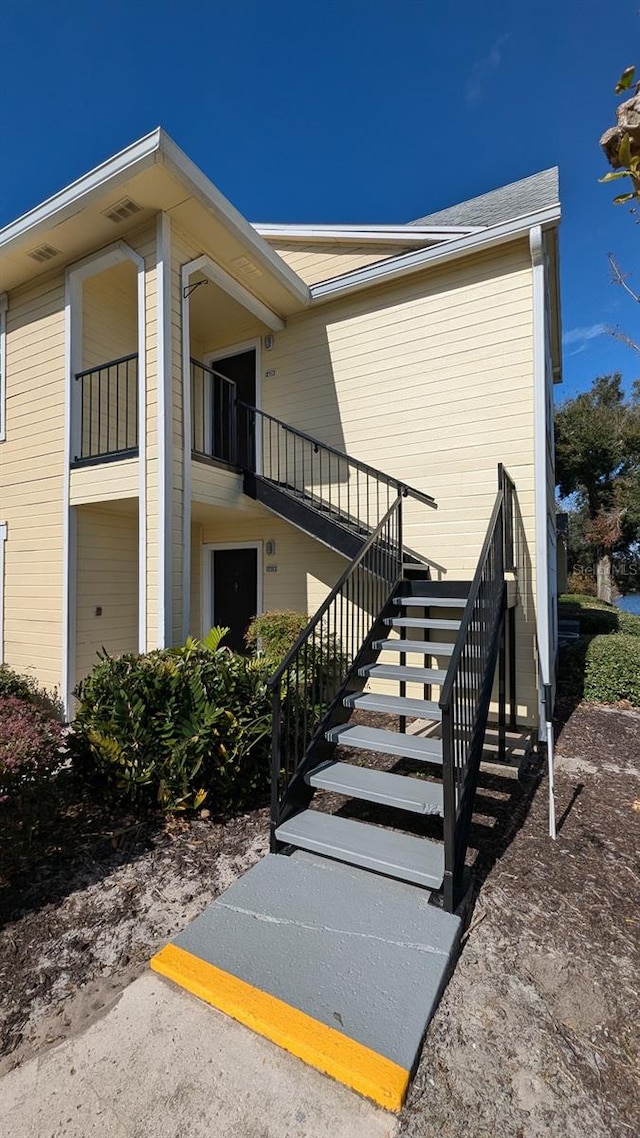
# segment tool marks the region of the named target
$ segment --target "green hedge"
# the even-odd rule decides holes
[[[240,656],[218,645],[227,630],[219,629],[201,643],[190,639],[184,647],[112,659],[106,655],[77,689],[79,707],[74,727],[76,766],[88,777],[99,777],[120,796],[137,805],[157,805],[168,812],[196,809],[205,804],[219,815],[254,803],[266,793],[270,782],[270,699],[265,685],[270,669],[263,661]]]
[[[628,701],[635,707],[640,707],[640,640],[638,636],[623,634],[595,636],[588,642],[584,656],[584,673],[583,698],[589,702],[600,702],[613,703],[623,700]]]
[[[578,619],[581,635],[594,635],[610,633],[623,633],[630,636],[640,637],[640,616],[628,613],[593,597],[577,594],[569,594],[559,597],[558,614],[560,619]]]

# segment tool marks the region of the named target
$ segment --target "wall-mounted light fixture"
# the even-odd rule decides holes
[[[268,540],[265,545],[265,551],[268,556],[273,556],[276,552],[276,543],[272,540]]]
[[[274,343],[274,337],[271,333],[264,336],[264,344],[265,350],[269,351],[273,349]]]

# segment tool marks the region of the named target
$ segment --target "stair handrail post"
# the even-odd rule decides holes
[[[271,759],[271,811],[270,844],[271,852],[276,852],[277,844],[275,833],[278,821],[280,768],[282,747],[281,743],[282,733],[282,712],[280,688],[280,682],[273,687],[272,694],[272,736]]]
[[[456,875],[456,830],[457,814],[455,760],[455,748],[451,702],[442,710],[441,730],[442,734],[443,786],[443,817],[444,863],[443,893],[444,907],[447,912],[453,912],[457,901],[456,892],[457,888]]]

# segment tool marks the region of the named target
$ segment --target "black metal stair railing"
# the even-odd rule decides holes
[[[272,693],[272,845],[275,828],[311,796],[304,785],[304,773],[317,761],[316,744],[322,739],[330,710],[340,703],[345,685],[357,670],[370,643],[380,632],[379,622],[402,576],[403,557],[402,526],[403,491],[396,483],[396,496],[374,531],[345,571],[268,682]]]
[[[445,868],[444,883],[444,905],[449,912],[454,910],[461,896],[474,802],[497,663],[500,658],[498,693],[499,711],[499,748],[504,751],[505,711],[505,626],[506,594],[505,571],[514,569],[514,519],[515,485],[501,464],[498,468],[499,487],[486,535],[464,611],[439,701],[442,717]]]
[[[112,459],[122,459],[135,456],[138,452],[138,355],[133,353],[76,373],[75,380],[79,387],[78,407],[79,413],[79,428],[78,451],[73,458],[75,463],[103,462]]]
[[[259,409],[243,402],[238,403],[239,462],[241,466],[294,496],[300,501],[325,514],[328,519],[351,528],[360,528],[366,536],[374,529],[389,510],[400,488],[401,493],[435,509],[437,505],[432,497],[367,464]]]

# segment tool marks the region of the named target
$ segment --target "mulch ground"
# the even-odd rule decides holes
[[[640,714],[631,711],[582,705],[562,718],[556,776],[559,834],[555,844],[547,836],[547,786],[540,772],[519,780],[515,770],[483,769],[473,836],[475,899],[460,958],[429,1030],[416,1077],[399,1124],[401,1132],[414,1138],[539,1138],[603,1138],[640,1132],[638,993],[640,986],[640,759]],[[20,830],[11,815],[0,818],[0,1073],[78,1030],[110,1006],[124,986],[145,968],[151,954],[267,850],[268,812],[259,809],[224,824],[208,817],[170,822],[117,814],[63,779],[37,824]]]

